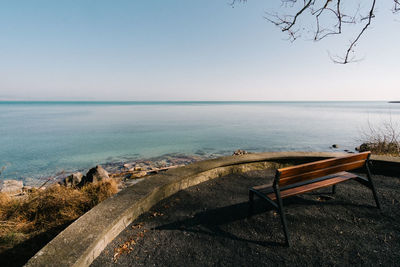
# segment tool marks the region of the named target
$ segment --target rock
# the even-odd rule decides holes
[[[126,169],[130,169],[132,167],[131,164],[127,164],[127,163],[122,166]]]
[[[64,179],[64,185],[68,187],[74,187],[78,186],[81,182],[83,178],[83,174],[79,172],[77,172],[70,175]]]
[[[334,144],[330,147],[335,148],[339,148],[339,145],[335,144]]]
[[[93,182],[97,182],[101,181],[105,179],[109,179],[109,176],[107,171],[103,169],[100,165],[97,165],[97,166],[89,170],[84,179],[82,179],[83,184],[84,183]]]
[[[387,142],[383,141],[371,142],[367,142],[362,144],[358,147],[354,148],[360,152],[371,151],[376,153],[379,154],[398,155],[400,150],[400,142],[396,141]]]
[[[138,166],[136,166],[132,169],[135,171],[141,171],[142,169],[142,167]]]
[[[361,152],[369,151],[374,149],[374,145],[371,143],[362,143],[361,145],[355,148],[356,151]]]
[[[130,177],[132,179],[140,178],[146,176],[147,174],[147,172],[145,171],[138,171],[133,173],[132,173]]]
[[[167,163],[166,160],[162,160],[158,162],[157,161],[157,165],[162,168],[163,167],[167,167]]]
[[[0,191],[1,193],[12,194],[18,194],[22,193],[23,183],[22,181],[12,180],[4,180],[0,182]]]
[[[233,156],[236,155],[244,155],[248,154],[248,152],[244,150],[239,149],[237,150],[232,154]]]

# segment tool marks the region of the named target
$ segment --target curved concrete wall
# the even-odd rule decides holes
[[[139,183],[125,189],[114,196],[104,201],[82,216],[63,231],[44,247],[33,257],[28,262],[25,266],[88,266],[114,238],[134,220],[140,215],[148,210],[159,201],[181,190],[208,180],[234,173],[278,167],[276,161],[289,160],[311,160],[348,155],[344,153],[304,152],[270,152],[268,153],[258,153],[239,156],[232,156],[198,162],[182,167],[170,170],[164,173],[151,176]],[[376,158],[381,164],[389,160],[384,158]],[[390,160],[394,164],[400,167],[400,160]]]

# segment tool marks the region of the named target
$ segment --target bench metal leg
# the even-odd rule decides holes
[[[249,190],[249,200],[248,213],[248,217],[249,217],[253,214],[254,204],[254,192],[251,190]]]
[[[368,160],[366,164],[367,173],[367,177],[370,185],[370,189],[372,190],[375,201],[378,208],[378,209],[382,209],[381,208],[378,198],[376,190],[372,180],[370,170],[368,164]]]
[[[335,194],[336,192],[336,184],[332,186],[332,194]]]
[[[278,210],[280,214],[281,222],[283,227],[285,238],[285,242],[286,246],[290,246],[290,243],[288,230],[287,225],[286,218],[284,213],[282,200],[280,196],[279,190],[276,190],[275,192],[278,202]]]
[[[374,185],[372,182],[372,179],[371,181],[371,187],[375,201],[378,209],[382,209],[381,208],[377,195]]]

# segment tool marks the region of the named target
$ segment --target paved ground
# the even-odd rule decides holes
[[[257,202],[255,216],[246,219],[247,211],[248,186],[263,184],[272,180],[274,174],[270,171],[261,171],[237,175],[232,175],[209,181],[182,191],[159,203],[151,211],[142,215],[121,233],[91,265],[96,266],[139,266],[143,265],[182,266],[212,266],[227,265],[244,266],[267,265],[371,265],[398,266],[400,261],[400,178],[381,176],[373,176],[383,208],[381,213],[376,207],[370,190],[353,181],[338,185],[336,195],[327,194],[327,189],[284,200],[292,246],[288,248],[283,246],[283,235],[278,214],[261,201]]]

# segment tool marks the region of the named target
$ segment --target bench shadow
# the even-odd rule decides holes
[[[216,236],[242,242],[247,242],[263,246],[285,246],[285,242],[263,241],[239,237],[229,232],[223,230],[220,226],[241,220],[248,220],[248,202],[244,202],[236,204],[204,211],[195,214],[192,218],[176,221],[153,228],[153,230],[176,230],[208,235],[214,237]],[[294,205],[308,206],[311,205],[329,205],[334,206],[363,207],[376,209],[376,207],[372,205],[357,204],[336,199],[332,199],[325,201],[312,200],[304,198],[300,196],[295,196],[284,199],[284,209],[289,208]],[[266,202],[260,199],[255,199],[254,206],[253,216],[265,213],[275,209]],[[326,193],[311,194],[323,196],[328,194]],[[279,232],[283,230],[279,226],[276,230]],[[279,217],[275,218],[279,223]]]
[[[340,200],[335,198],[335,195],[334,195],[327,193],[307,193],[307,195],[312,196],[316,196],[332,198],[333,199],[328,199],[324,201],[320,201],[311,199],[307,199],[300,196],[293,196],[286,199],[283,199],[284,209],[286,208],[290,208],[291,205],[300,205],[304,206],[315,205],[319,205],[340,206],[351,207],[362,208],[360,207],[372,209],[377,209],[377,208],[374,204],[374,203],[370,205],[368,204],[362,204],[352,203],[345,200]],[[371,197],[372,199],[372,195],[371,193]]]
[[[261,241],[243,238],[237,236],[221,229],[220,225],[226,224],[240,220],[244,220],[248,219],[248,202],[240,203],[197,213],[191,218],[166,224],[153,228],[153,230],[176,230],[208,235],[214,237],[216,236],[237,241],[252,243],[263,246],[285,246],[284,242],[265,241]],[[262,214],[273,209],[265,205],[255,205],[253,215]]]

